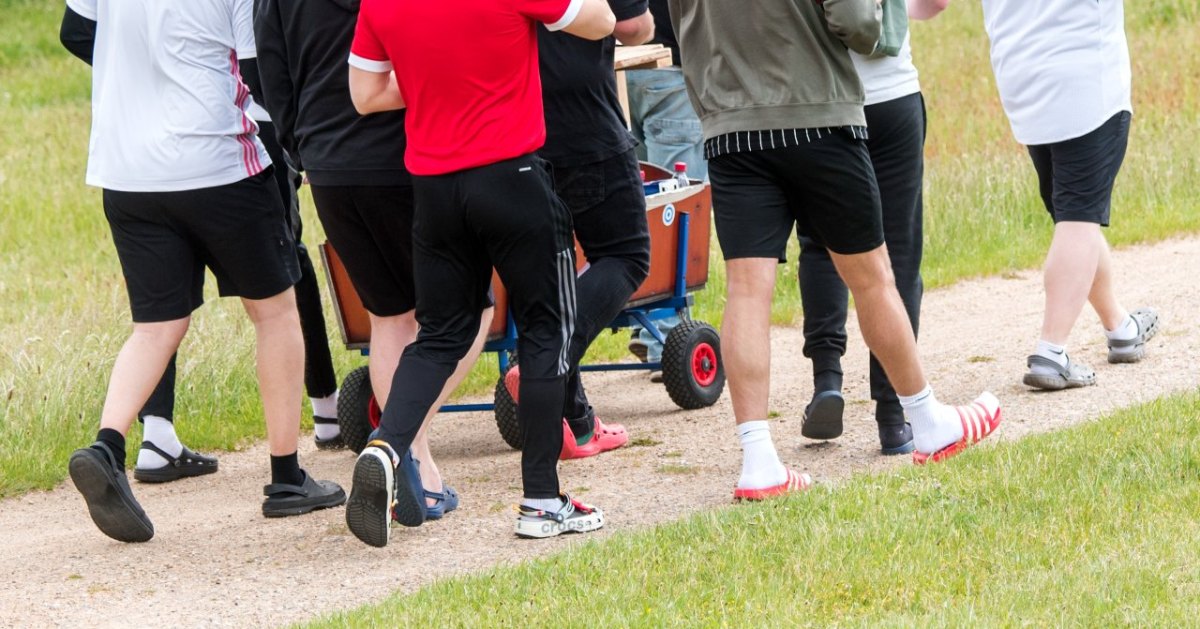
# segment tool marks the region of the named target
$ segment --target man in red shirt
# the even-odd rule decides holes
[[[560,493],[556,464],[562,445],[562,412],[575,314],[575,274],[570,212],[555,195],[548,164],[534,154],[546,140],[535,29],[537,23],[592,40],[611,35],[616,20],[604,0],[468,0],[451,4],[396,0],[364,0],[350,54],[350,90],[356,109],[364,114],[408,107],[406,165],[413,177],[416,204],[413,241],[418,337],[403,353],[378,433],[357,459],[346,516],[349,529],[367,545],[386,546],[392,513],[403,526],[421,525],[420,482],[396,455],[407,451],[438,394],[475,337],[494,266],[507,288],[518,332],[521,369],[519,420],[526,437],[522,460],[524,490],[515,533],[526,538],[596,530],[603,525],[603,513]]]

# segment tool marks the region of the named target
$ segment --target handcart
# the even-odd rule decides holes
[[[647,195],[647,214],[651,244],[650,274],[609,327],[614,331],[639,325],[664,345],[661,361],[582,365],[581,371],[661,370],[668,395],[682,409],[696,409],[713,405],[723,392],[725,380],[718,332],[709,324],[689,318],[694,293],[707,284],[711,222],[711,192],[708,184],[693,180],[689,186]],[[508,445],[519,450],[523,443],[515,405],[504,384],[504,375],[518,358],[516,329],[507,307],[507,295],[495,274],[492,281],[496,308],[484,351],[496,353],[500,372],[492,403],[443,405],[440,412],[493,411],[500,434]],[[373,394],[367,366],[356,368],[343,380],[338,403],[339,424],[344,441],[355,453],[365,447],[370,432],[379,426],[381,412]],[[335,250],[326,242],[321,247],[341,336],[348,349],[369,352],[370,321]],[[648,181],[671,179],[670,173],[654,165],[642,164]],[[678,315],[682,322],[665,336],[653,322]],[[577,269],[582,269],[587,262],[577,244]]]

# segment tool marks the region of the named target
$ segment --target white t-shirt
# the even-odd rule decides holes
[[[1131,67],[1124,25],[1123,0],[982,0],[984,20],[991,43],[991,59],[1001,99],[1016,139],[1026,145],[1049,144],[1079,137],[1093,131],[1119,111],[1131,111]]]
[[[898,55],[894,57],[887,56],[872,58],[850,51],[851,57],[865,90],[865,106],[889,101],[916,93],[920,91],[917,69],[914,64],[910,44],[910,38],[907,33]]]
[[[93,60],[92,125],[86,183],[112,190],[139,192],[189,190],[229,184],[257,174],[272,163],[257,137],[258,127],[247,113],[251,97],[238,72],[238,59],[256,57],[252,26],[252,0],[66,0],[69,7],[81,16],[98,22]]]

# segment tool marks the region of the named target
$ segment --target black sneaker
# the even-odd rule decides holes
[[[93,446],[76,450],[69,459],[69,474],[77,490],[83,495],[92,519],[101,532],[113,539],[124,542],[147,542],[154,536],[154,526],[133,495],[123,467],[118,465],[116,458],[107,445],[98,441]]]
[[[523,538],[545,538],[552,537],[565,533],[580,533],[593,531],[602,528],[604,524],[604,518],[601,510],[573,499],[564,493],[561,497],[563,504],[556,513],[532,509],[522,505],[519,509],[519,513],[515,528],[516,535]]]
[[[911,425],[905,422],[897,424],[890,424],[878,423],[878,430],[882,455],[898,455],[911,453],[915,448]]]

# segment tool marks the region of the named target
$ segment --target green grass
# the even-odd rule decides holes
[[[1200,610],[1200,423],[1200,393],[1158,400],[1072,429],[974,450],[945,465],[855,477],[836,487],[821,487],[802,495],[764,504],[723,509],[645,531],[625,533],[535,561],[435,583],[408,596],[394,596],[377,605],[326,616],[307,627],[430,626],[519,626],[563,618],[586,619],[588,626],[923,626],[1191,626]]]
[[[83,185],[89,118],[90,71],[60,48],[56,36],[63,6],[60,0],[0,0],[0,203],[0,497],[52,486],[64,477],[67,453],[92,438],[113,358],[128,331],[128,313],[121,277],[100,205],[100,193]],[[1034,175],[1021,148],[1012,141],[992,83],[978,3],[957,2],[941,19],[912,26],[915,52],[930,110],[926,192],[926,279],[934,287],[963,278],[1029,267],[1039,262],[1049,235],[1049,223],[1034,193]],[[1200,55],[1186,54],[1200,10],[1192,0],[1151,0],[1127,5],[1134,67],[1136,112],[1130,151],[1117,190],[1115,223],[1109,237],[1118,244],[1155,240],[1200,228],[1193,195],[1200,148],[1194,141],[1200,94]],[[217,301],[211,289],[180,352],[178,407],[180,433],[191,447],[232,450],[264,436],[252,365],[252,332],[236,301]],[[794,242],[787,263],[782,267],[773,318],[776,323],[793,324],[799,316]],[[698,295],[695,317],[719,325],[724,302],[724,270],[714,254],[708,290]],[[602,335],[587,360],[608,360],[625,356],[625,333]],[[462,389],[472,395],[488,391],[497,377],[493,359],[482,361]],[[306,193],[304,210],[307,242],[319,243],[324,236]],[[335,361],[340,375],[365,362],[358,355],[340,350],[335,338]]]

